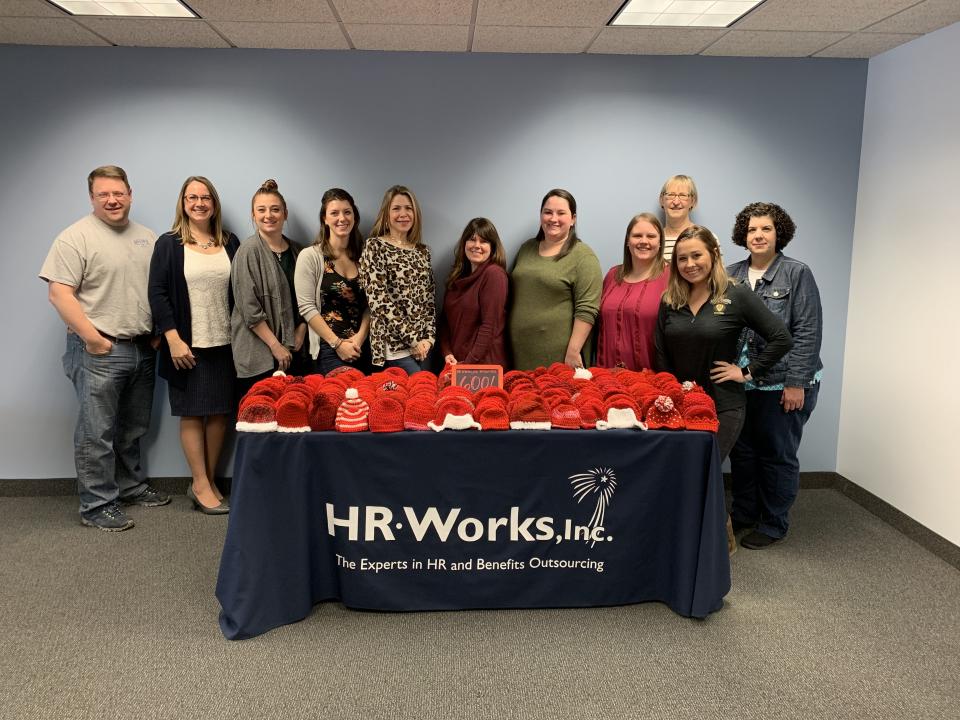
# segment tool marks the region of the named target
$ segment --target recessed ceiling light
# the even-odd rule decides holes
[[[98,16],[151,17],[181,17],[194,18],[199,17],[178,0],[49,0],[54,4],[72,15]]]
[[[608,25],[615,26],[641,26],[728,27],[765,0],[628,0]]]

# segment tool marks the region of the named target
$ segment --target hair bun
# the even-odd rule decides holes
[[[258,191],[265,192],[273,192],[278,190],[278,185],[275,179],[268,179],[263,182],[260,187]]]

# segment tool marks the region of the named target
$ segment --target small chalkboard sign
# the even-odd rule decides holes
[[[473,392],[492,387],[502,388],[503,376],[503,369],[500,365],[457,364],[452,367],[452,385],[463,387]]]

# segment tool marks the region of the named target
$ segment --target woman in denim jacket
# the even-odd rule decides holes
[[[733,480],[732,520],[735,530],[753,529],[740,541],[743,548],[763,549],[782,539],[788,531],[788,514],[799,490],[799,463],[797,458],[803,427],[816,406],[822,370],[820,351],[822,336],[822,311],[818,289],[811,270],[803,263],[784,255],[782,249],[792,240],[796,227],[790,216],[778,204],[752,203],[739,213],[734,224],[732,242],[750,251],[750,257],[728,267],[729,276],[748,285],[783,322],[793,337],[793,348],[771,369],[746,384],[747,406],[745,425],[730,455]],[[747,329],[742,336],[741,364],[746,365],[763,351],[765,340]]]

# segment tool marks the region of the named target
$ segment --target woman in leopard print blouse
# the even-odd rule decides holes
[[[378,214],[360,259],[360,282],[367,296],[370,314],[370,345],[373,364],[379,367],[399,366],[411,373],[418,371],[435,342],[435,285],[432,271],[430,249],[422,242],[420,209],[413,191],[396,184],[386,191]]]

